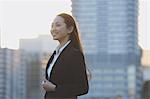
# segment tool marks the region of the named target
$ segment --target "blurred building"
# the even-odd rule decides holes
[[[51,54],[51,53],[57,45],[57,42],[51,41],[49,35],[41,35],[37,38],[31,39],[21,39],[20,42],[20,47],[21,51],[25,51],[26,52],[27,64],[27,90],[27,99],[42,99],[44,94],[42,91],[41,83],[43,79],[45,76],[45,70],[46,64]]]
[[[144,81],[146,81],[150,80],[150,65],[148,66],[143,66],[143,77]]]
[[[25,72],[26,70],[25,61],[21,61],[21,58],[22,60],[24,56],[23,54],[21,55],[20,51],[16,50],[6,49],[8,48],[2,48],[4,49],[0,49],[0,99],[26,99],[26,72]]]
[[[141,57],[141,50],[138,44],[137,38],[138,34],[137,22],[138,16],[138,0],[72,0],[72,11],[73,15],[76,19],[77,23],[79,24],[79,28],[81,33],[81,37],[83,41],[83,45],[85,50],[87,65],[91,68],[92,72],[92,79],[90,82],[90,90],[88,95],[81,97],[83,99],[115,99],[115,97],[119,95],[123,99],[140,99],[142,86],[142,70],[140,61]]]
[[[41,54],[37,53],[29,53],[26,55],[27,59],[27,76],[26,74],[27,78],[26,82],[27,86],[27,90],[26,88],[27,92],[27,99],[42,99],[42,94],[40,88],[41,90],[41,71],[40,73],[41,67],[40,57],[39,55]]]
[[[27,65],[27,61],[25,60],[27,60],[25,56],[25,52],[21,52],[20,50],[13,50],[12,53],[12,58],[11,56],[12,62],[11,60],[12,66],[12,77],[13,75],[12,79],[13,83],[12,81],[12,87],[13,87],[11,91],[13,92],[12,98],[10,99],[26,99],[26,86],[27,88],[26,83],[26,77],[27,73],[26,75],[27,71],[26,69]]]
[[[140,99],[150,99],[150,80],[148,80],[144,82],[143,87],[142,94],[142,98]]]
[[[144,79],[142,89],[142,98],[140,99],[150,99],[150,64],[149,66],[147,65],[148,66],[143,66],[143,77]]]
[[[32,53],[41,53],[48,52],[52,52],[57,45],[57,42],[54,42],[50,37],[50,35],[39,35],[39,37],[38,38],[26,39],[21,39],[19,43],[19,46],[22,51],[23,48],[24,51]]]
[[[11,59],[10,61],[11,55],[11,51],[7,49],[0,49],[0,99],[10,99],[11,93],[10,88],[11,90],[11,82],[12,84],[11,77],[11,72],[12,74],[11,65]]]

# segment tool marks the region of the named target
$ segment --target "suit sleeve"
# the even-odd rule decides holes
[[[88,93],[88,89],[89,89],[87,77],[86,73],[86,69],[84,57],[82,53],[78,51],[76,51],[76,52],[70,55],[69,60],[68,67],[67,65],[68,70],[68,74],[67,74],[63,85],[56,85],[56,91],[57,93],[61,93],[64,92],[62,93],[67,94],[71,96],[77,96],[81,95],[86,94]]]

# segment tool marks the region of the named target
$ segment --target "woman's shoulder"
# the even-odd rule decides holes
[[[75,54],[80,53],[81,55],[82,51],[80,49],[72,47],[70,50],[71,53]]]
[[[83,54],[81,50],[76,48],[71,48],[68,52],[68,53],[71,59],[72,56],[72,58],[75,57],[73,58],[83,56]]]
[[[82,51],[80,49],[73,46],[71,45],[73,44],[70,44],[66,47],[64,55],[67,55],[67,57],[72,57],[79,56],[83,55]]]

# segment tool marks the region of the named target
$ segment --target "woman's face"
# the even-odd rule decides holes
[[[63,18],[60,16],[56,16],[56,17],[53,22],[51,28],[51,33],[52,35],[54,40],[56,40],[60,41],[67,38],[68,40],[69,38],[69,31],[67,27],[65,21],[64,23],[64,18]]]

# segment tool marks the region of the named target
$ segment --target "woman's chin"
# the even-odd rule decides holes
[[[59,40],[57,38],[53,37],[53,40]]]

